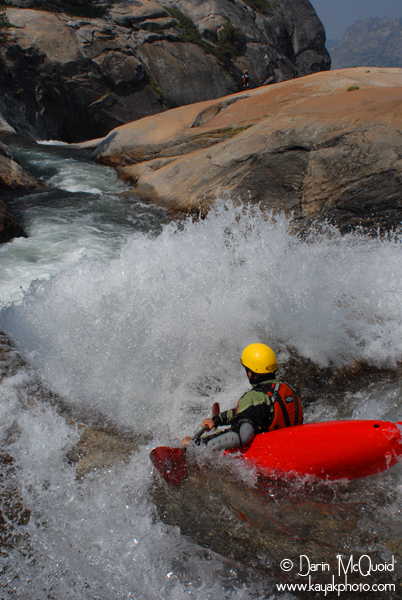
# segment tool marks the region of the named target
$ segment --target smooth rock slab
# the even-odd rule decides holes
[[[402,69],[370,69],[360,68],[319,73],[294,80],[180,108],[126,125],[115,130],[101,142],[96,153],[99,161],[119,167],[120,175],[137,184],[136,193],[142,197],[173,210],[193,211],[204,210],[223,192],[230,192],[232,197],[261,204],[264,210],[284,211],[303,223],[319,218],[328,218],[345,228],[361,225],[372,228],[400,228],[402,218]],[[201,138],[211,138],[210,146],[192,151]],[[157,162],[158,158],[169,156],[170,147],[170,156],[182,154],[174,160]],[[146,161],[153,161],[148,169]],[[130,166],[130,162],[144,164]]]

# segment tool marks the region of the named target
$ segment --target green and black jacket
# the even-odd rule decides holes
[[[289,385],[278,380],[279,379],[268,379],[253,385],[253,389],[245,393],[240,399],[236,408],[222,412],[213,418],[214,426],[229,425],[235,430],[245,421],[251,423],[256,433],[264,432],[275,429],[301,424],[303,420],[303,412],[299,397]]]

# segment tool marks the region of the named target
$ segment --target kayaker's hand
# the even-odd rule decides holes
[[[187,447],[190,443],[191,441],[191,437],[189,436],[185,436],[182,441],[182,445],[183,447]]]
[[[204,419],[202,424],[202,428],[207,427],[207,429],[208,431],[214,428],[215,427],[214,422],[212,418],[207,418],[205,419]]]

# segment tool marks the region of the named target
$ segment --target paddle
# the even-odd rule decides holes
[[[150,457],[152,463],[162,476],[170,485],[175,486],[181,482],[185,476],[187,468],[187,464],[185,452],[185,449],[180,448],[162,447],[158,447],[151,450]]]
[[[152,449],[150,457],[152,463],[162,476],[170,485],[175,486],[179,484],[186,475],[187,465],[185,448],[174,448],[163,446]],[[192,439],[192,441],[196,442],[208,428],[204,426]]]
[[[175,448],[163,446],[152,449],[150,456],[150,460],[154,466],[162,476],[170,485],[175,486],[179,484],[185,477],[187,468],[186,453],[186,448]],[[192,437],[192,441],[196,442],[208,428],[204,427]],[[212,409],[212,416],[216,416],[220,412],[219,403],[214,403]]]

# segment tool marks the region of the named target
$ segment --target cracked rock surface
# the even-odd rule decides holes
[[[242,1],[216,0],[189,2],[182,0],[169,4],[191,19],[199,32],[201,45],[185,41],[185,31],[164,7],[164,1],[140,0],[113,3],[104,17],[83,18],[26,7],[36,3],[7,0],[6,16],[10,24],[0,50],[0,129],[10,127],[35,139],[57,139],[69,142],[78,142],[103,136],[119,125],[186,104],[217,98],[241,90],[241,73],[246,67],[250,71],[252,87],[296,77],[330,68],[330,59],[325,47],[324,28],[308,0],[285,0],[265,14],[256,13]],[[224,24],[230,19],[234,26],[241,28],[246,42],[245,53],[225,66],[212,54]]]

